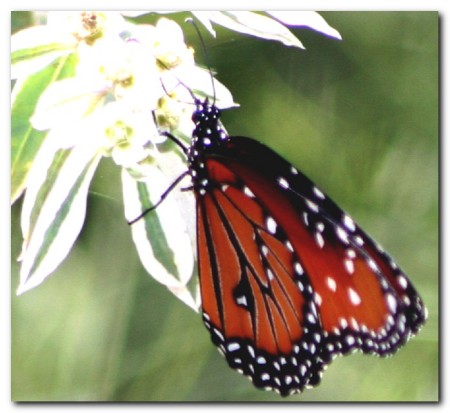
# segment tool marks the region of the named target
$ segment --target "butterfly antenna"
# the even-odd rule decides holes
[[[190,94],[194,101],[198,99],[196,97],[195,95],[189,87],[176,76],[174,75],[177,80],[179,85],[183,86],[188,92]],[[166,88],[161,78],[160,81],[160,82],[163,89],[167,96],[170,96],[170,94],[168,90]],[[170,71],[170,67],[163,63],[162,61],[157,62],[167,70]]]
[[[206,64],[208,68],[210,75],[211,82],[213,95],[213,104],[215,104],[216,98],[216,94],[214,80],[208,55],[206,46],[203,38],[197,24],[196,23],[192,18],[187,18],[184,22],[192,24],[199,38],[202,48]]]

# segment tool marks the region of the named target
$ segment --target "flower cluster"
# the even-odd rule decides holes
[[[43,282],[57,267],[70,251],[83,225],[89,184],[101,159],[109,156],[122,170],[125,217],[130,221],[155,202],[174,179],[186,168],[176,144],[170,151],[160,151],[161,146],[167,144],[164,129],[188,144],[193,126],[191,119],[193,94],[212,97],[220,109],[235,106],[231,93],[207,71],[196,64],[194,50],[186,44],[181,26],[161,14],[155,25],[136,24],[133,19],[142,13],[94,12],[49,12],[45,24],[23,30],[13,35],[11,44],[12,76],[15,81],[12,93],[12,203],[24,193],[21,223],[23,240],[19,293],[27,291]],[[132,226],[133,238],[142,261],[148,272],[192,308],[199,307],[198,288],[193,272],[194,262],[193,219],[185,219],[182,214],[193,209],[193,194],[173,192],[164,202],[164,207],[159,208]],[[338,39],[340,35],[315,12],[272,12],[266,14],[250,12],[205,12],[191,13],[215,37],[213,23],[243,33],[281,42],[286,45],[303,48],[301,43],[284,25],[306,26]],[[156,224],[164,230],[164,237],[155,236],[151,230]],[[179,201],[184,203],[183,208],[178,208]]]

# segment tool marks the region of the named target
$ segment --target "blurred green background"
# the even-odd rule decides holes
[[[19,221],[21,201],[12,207],[12,276],[11,287],[12,321],[12,399],[16,401],[418,401],[436,401],[439,396],[439,300],[438,277],[439,217],[438,30],[439,20],[437,12],[323,12],[327,21],[342,34],[343,42],[303,29],[294,30],[307,49],[303,51],[239,34],[217,27],[217,40],[213,39],[203,30],[209,58],[221,81],[230,89],[242,107],[224,112],[223,121],[230,134],[254,137],[268,144],[307,174],[395,257],[421,294],[429,310],[428,320],[421,332],[393,357],[385,359],[357,354],[336,359],[325,373],[321,386],[285,400],[273,393],[256,390],[248,380],[230,369],[212,344],[199,316],[176,299],[145,272],[138,259],[122,209],[119,172],[108,159],[103,162],[92,185],[85,225],[74,249],[58,270],[41,286],[19,297],[15,295],[19,269],[16,259],[20,252],[21,237]],[[196,60],[204,60],[198,39],[190,25],[183,24],[185,15],[170,15],[183,25],[188,41],[197,49]],[[15,11],[12,15],[13,31],[32,23],[31,14]]]

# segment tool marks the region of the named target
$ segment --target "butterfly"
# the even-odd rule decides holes
[[[321,190],[310,179],[271,149],[254,139],[228,135],[220,123],[220,110],[211,102],[195,98],[196,108],[192,117],[195,126],[191,145],[187,148],[173,136],[166,134],[180,145],[186,154],[188,169],[168,190],[173,188],[186,174],[190,176],[196,201],[198,262],[203,321],[210,333],[212,340],[232,368],[247,376],[257,388],[276,391],[284,397],[319,384],[324,370],[334,357],[356,351],[383,356],[392,354],[420,329],[426,318],[425,306],[411,282],[390,256]]]

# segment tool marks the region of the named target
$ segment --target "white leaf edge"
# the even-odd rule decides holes
[[[293,10],[291,11],[268,11],[266,12],[281,22],[290,26],[298,26],[307,27],[311,29],[319,32],[326,35],[337,39],[342,40],[342,38],[339,32],[328,24],[324,18],[318,13],[313,11],[301,11]]]
[[[30,172],[22,215],[22,227],[25,237],[21,258],[22,260],[19,286],[17,290],[17,296],[41,284],[57,267],[67,256],[81,230],[84,222],[89,185],[101,157],[90,149],[79,145],[73,149],[65,161],[59,172],[54,184],[44,202],[36,220],[32,233],[28,234],[30,218],[39,188],[45,178],[50,163],[41,172],[40,168],[44,166],[44,160],[48,161],[51,155],[40,158],[41,162],[35,162]],[[55,237],[51,239],[49,248],[36,268],[36,261],[42,252],[42,248],[47,240],[45,238],[47,232],[57,220],[60,208],[67,202],[73,188],[82,179],[81,183],[70,205],[65,205],[69,210],[66,217],[59,225],[58,231]]]
[[[263,15],[248,11],[196,11],[194,15],[204,20],[208,19],[213,22],[234,31],[265,39],[278,41],[287,46],[292,46],[304,49],[304,47],[300,40],[287,28],[278,21]]]
[[[50,29],[46,26],[34,26],[20,31],[11,36],[11,53],[21,50],[31,50],[40,46],[50,45],[54,45],[54,50],[49,50],[44,54],[37,56],[32,56],[25,60],[11,64],[11,78],[16,79],[28,76],[44,68],[59,57],[72,53],[75,47],[74,37],[68,34],[61,33]]]
[[[154,253],[152,245],[151,234],[146,234],[145,217],[131,225],[132,237],[137,249],[140,259],[146,270],[155,280],[164,285],[179,299],[197,312],[199,306],[198,299],[188,290],[188,284],[193,275],[194,263],[194,258],[191,241],[184,222],[180,214],[177,203],[171,193],[156,210],[150,213],[157,214],[166,236],[169,247],[174,257],[174,262],[179,274],[171,274]],[[122,174],[122,179],[125,214],[127,221],[131,221],[139,215],[143,208],[139,200],[138,183],[124,168]],[[148,174],[146,184],[151,197],[150,202],[154,204],[158,201],[160,195],[167,189],[170,184],[166,177],[156,166]]]

